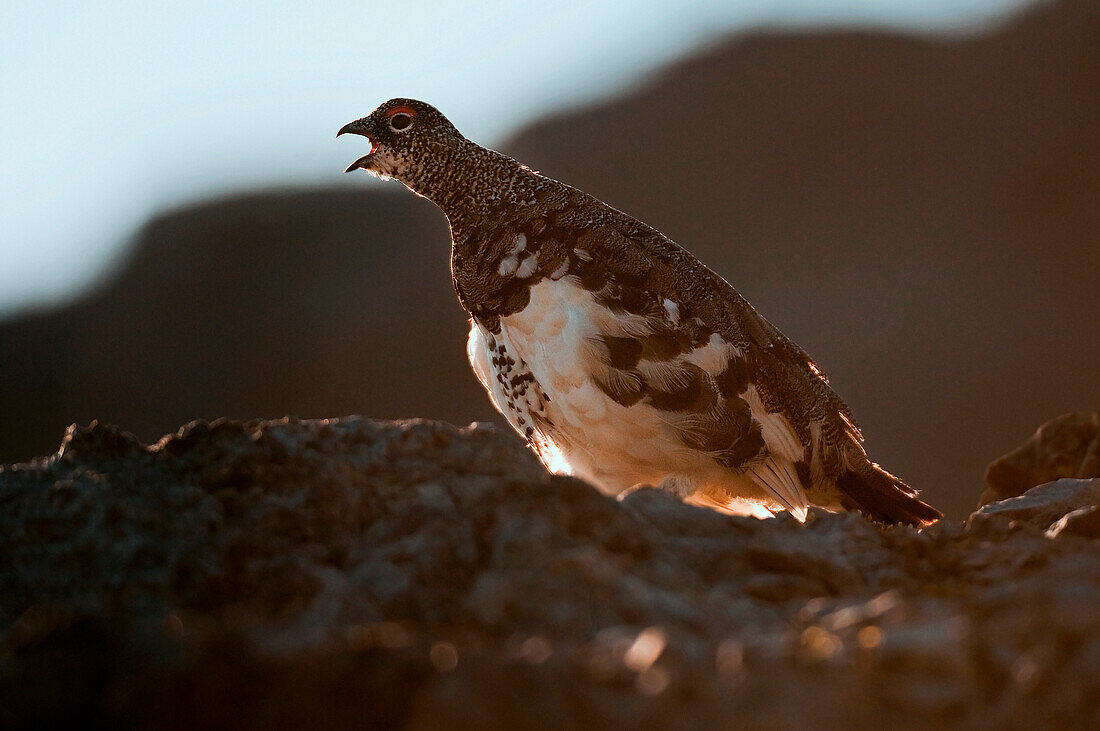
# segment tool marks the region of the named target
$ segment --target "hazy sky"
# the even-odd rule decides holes
[[[981,23],[1023,3],[1018,0],[718,0],[674,4],[639,0],[561,2],[323,2],[296,1],[151,3],[146,0],[64,2],[4,0],[0,22],[0,311],[66,296],[110,267],[138,226],[158,209],[233,190],[301,183],[367,184],[340,175],[346,163],[365,152],[360,138],[333,138],[338,127],[393,96],[414,96],[436,104],[468,137],[491,144],[533,117],[622,89],[699,43],[738,28],[764,24],[868,23],[922,29]]]

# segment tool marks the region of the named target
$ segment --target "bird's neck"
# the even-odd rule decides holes
[[[405,183],[412,191],[431,200],[444,212],[456,234],[474,227],[487,216],[497,214],[509,207],[533,198],[539,177],[529,169],[506,155],[482,147],[464,139],[461,144],[435,159],[430,170],[424,170]]]

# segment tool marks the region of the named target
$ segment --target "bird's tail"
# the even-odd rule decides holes
[[[940,511],[918,499],[916,491],[899,478],[889,473],[873,462],[867,461],[857,467],[843,472],[836,480],[837,487],[855,507],[874,520],[891,523],[902,523],[916,526],[931,523],[943,517]]]

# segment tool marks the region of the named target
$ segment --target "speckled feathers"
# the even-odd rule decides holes
[[[453,284],[473,323],[468,349],[473,368],[498,408],[551,469],[576,473],[610,493],[620,493],[639,483],[657,484],[682,496],[717,506],[741,499],[804,516],[808,503],[836,509],[859,509],[880,520],[914,523],[933,521],[939,513],[918,500],[907,485],[868,460],[852,415],[809,356],[754,310],[732,286],[658,231],[574,188],[541,175],[507,157],[466,140],[432,107],[412,100],[394,100],[344,129],[369,136],[377,149],[359,166],[397,179],[443,208],[451,224]],[[400,106],[413,110],[407,130],[389,130],[387,113]]]

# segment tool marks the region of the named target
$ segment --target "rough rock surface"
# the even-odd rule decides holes
[[[1038,486],[1019,496],[983,506],[970,517],[968,525],[973,526],[982,522],[1006,520],[1023,522],[1039,528],[1053,527],[1055,523],[1063,519],[1075,520],[1069,516],[1078,510],[1100,504],[1100,479],[1083,480],[1063,479]]]
[[[439,728],[650,726],[670,728],[966,725],[984,727],[1097,723],[1100,700],[1100,543],[1065,530],[1049,538],[1048,515],[1082,509],[1056,484],[1058,508],[1034,490],[1032,514],[1018,505],[1012,518],[940,523],[923,531],[875,525],[858,516],[814,512],[804,527],[786,516],[764,521],[723,516],[645,489],[618,503],[575,479],[548,476],[514,438],[482,424],[462,429],[433,422],[347,420],[195,423],[149,447],[111,426],[72,427],[57,456],[0,469],[0,726],[79,720],[86,725],[268,727],[274,724]]]
[[[1069,413],[1045,423],[1025,444],[989,465],[985,477],[987,488],[980,498],[979,506],[1020,495],[1032,487],[1063,478],[1100,478],[1100,411]]]

